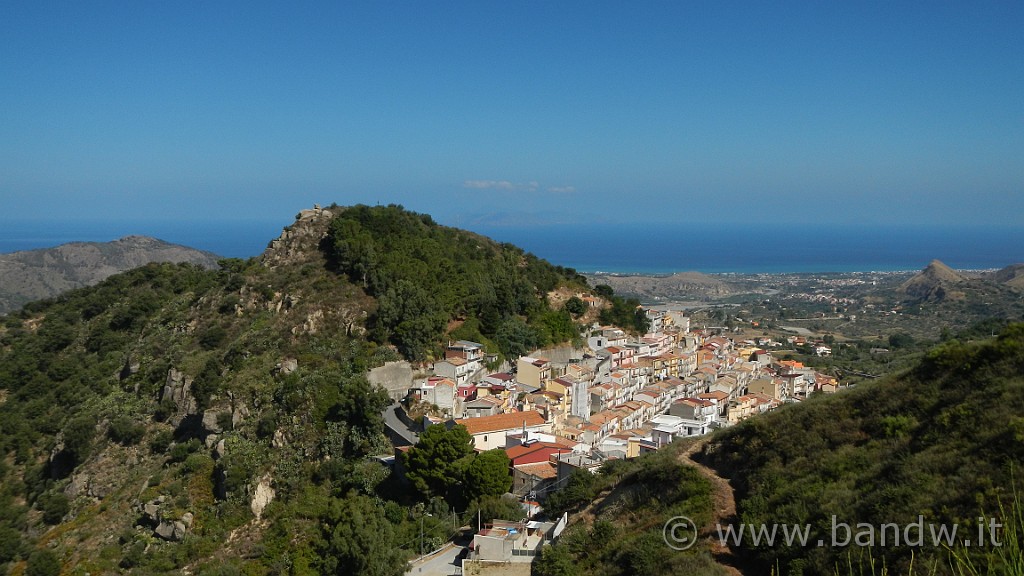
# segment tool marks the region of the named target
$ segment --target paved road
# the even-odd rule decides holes
[[[407,572],[407,576],[442,576],[461,575],[461,561],[458,557],[460,553],[464,548],[462,546],[453,545],[434,555],[427,558],[420,562],[415,562],[411,564],[411,569]]]
[[[404,422],[398,417],[395,411],[402,409],[397,402],[388,406],[382,413],[389,437],[395,445],[415,445],[418,441],[418,437],[416,433],[408,428]]]

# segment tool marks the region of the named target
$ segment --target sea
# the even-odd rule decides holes
[[[499,241],[511,243],[553,263],[586,273],[661,274],[688,271],[711,273],[806,273],[920,270],[935,258],[954,268],[978,270],[995,269],[1024,261],[1024,226],[906,226],[810,224],[795,222],[756,224],[587,224],[496,226],[470,229]],[[145,235],[230,257],[245,258],[257,255],[282,231],[282,221],[233,220],[229,221],[154,221],[120,222],[0,222],[0,253],[49,247],[73,241],[107,241],[134,234]]]

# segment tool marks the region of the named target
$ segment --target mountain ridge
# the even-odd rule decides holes
[[[69,290],[95,284],[115,274],[153,262],[192,263],[208,268],[215,268],[220,257],[212,253],[142,235],[131,235],[107,242],[70,242],[53,247],[0,254],[0,315],[12,311],[31,301],[53,297]]]

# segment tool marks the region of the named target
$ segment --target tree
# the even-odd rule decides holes
[[[577,318],[583,315],[587,311],[587,306],[585,302],[577,296],[573,296],[567,300],[564,306],[564,310],[570,313],[573,317]]]
[[[542,548],[540,557],[534,562],[532,573],[537,576],[579,576],[582,572],[577,561],[565,546],[557,545],[547,545]]]
[[[509,317],[499,325],[495,338],[501,352],[507,358],[515,359],[540,345],[539,337],[535,329],[522,320],[516,317]]]
[[[419,442],[404,455],[408,478],[419,493],[426,499],[432,496],[449,497],[452,489],[462,475],[461,471],[466,464],[466,459],[473,454],[473,440],[464,426],[459,425],[449,429],[442,425],[434,425],[429,427],[421,434]]]
[[[467,499],[471,500],[488,496],[499,496],[509,491],[512,484],[512,479],[510,473],[510,461],[505,451],[501,449],[494,449],[477,454],[468,465],[465,472],[463,484]]]
[[[899,332],[889,335],[888,341],[890,346],[895,349],[902,348],[908,348],[914,346],[915,340],[910,334]]]
[[[430,346],[439,340],[445,328],[446,318],[438,303],[430,293],[418,284],[403,279],[398,281],[380,297],[378,311],[378,324],[383,337],[391,340],[408,359],[421,360],[425,358]]]
[[[348,379],[341,385],[338,402],[329,410],[329,420],[346,422],[349,434],[345,447],[346,454],[355,457],[368,455],[377,444],[376,440],[382,438],[384,431],[384,423],[382,412],[392,401],[382,388],[371,385],[365,377],[359,376]]]
[[[500,496],[485,496],[471,502],[467,507],[467,514],[474,518],[478,518],[485,523],[493,521],[494,519],[515,520],[521,517],[523,513],[522,507],[517,499],[510,495],[504,495]]]
[[[336,499],[332,501],[323,523],[325,534],[322,573],[376,576],[399,576],[405,572],[405,554],[399,547],[392,525],[387,519],[384,510],[375,505],[369,497],[351,494],[343,499]]]

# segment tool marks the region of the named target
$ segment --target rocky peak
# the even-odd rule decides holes
[[[319,246],[322,239],[327,236],[333,216],[337,213],[339,209],[325,209],[315,204],[314,208],[302,210],[297,214],[293,223],[285,228],[279,237],[271,241],[261,257],[262,265],[272,268],[284,265],[290,265],[307,262],[320,257]]]

